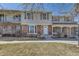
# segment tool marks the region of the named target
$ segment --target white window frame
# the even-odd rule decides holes
[[[47,13],[42,13],[42,17],[43,20],[47,20]],[[45,18],[46,16],[46,19],[44,19],[44,15],[43,14],[46,14]]]
[[[36,34],[35,32],[36,28],[35,30],[35,25],[29,25],[29,34]],[[31,30],[30,26],[34,26],[34,33],[31,33],[30,30]]]
[[[43,33],[44,35],[47,34],[48,36],[48,27],[49,26],[45,25],[43,27]],[[46,28],[47,32],[46,34],[45,32],[45,28]]]

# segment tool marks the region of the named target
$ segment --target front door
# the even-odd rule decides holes
[[[48,26],[44,26],[43,33],[44,35],[48,35]]]

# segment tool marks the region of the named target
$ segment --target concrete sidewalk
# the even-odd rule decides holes
[[[30,42],[28,43],[34,42],[32,43],[39,42],[52,42],[61,43],[74,44],[78,44],[78,41],[76,39],[72,38],[49,38],[42,40],[40,40],[36,38],[32,38],[20,37],[1,37],[0,40],[0,44],[7,44],[20,43],[25,43]]]
[[[65,41],[59,40],[52,40],[48,41],[44,40],[39,40],[41,41],[0,41],[0,44],[7,44],[20,43],[33,43],[42,42],[46,43],[45,42],[47,43],[50,42],[54,43],[52,42],[60,43],[73,44],[77,45],[78,43],[78,41],[67,41],[63,40]]]

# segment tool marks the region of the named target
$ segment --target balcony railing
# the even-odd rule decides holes
[[[59,23],[70,24],[76,24],[78,22],[74,21],[52,21],[52,23]]]
[[[36,19],[38,20],[34,19],[33,20],[31,19],[26,19],[22,22],[28,23],[37,24],[52,24],[51,20],[46,20]]]
[[[3,22],[7,22],[16,23],[20,23],[19,19],[7,19]]]

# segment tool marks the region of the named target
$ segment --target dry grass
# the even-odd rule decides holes
[[[20,43],[16,44],[0,44],[0,55],[4,55],[9,56],[7,55],[11,56],[15,55],[13,56],[29,56],[27,55],[32,56],[40,56],[38,55],[43,56],[45,55],[46,56],[50,55],[48,56],[56,56],[65,55],[63,56],[70,55],[68,56],[73,55],[74,56],[75,55],[79,55],[79,48],[78,48],[74,45],[65,44],[61,43]]]

